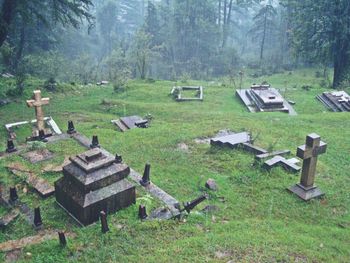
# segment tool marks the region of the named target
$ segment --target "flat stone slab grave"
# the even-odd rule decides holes
[[[276,111],[289,113],[291,115],[298,115],[293,108],[282,96],[276,88],[272,88],[268,85],[252,85],[250,89],[246,89],[236,90],[236,96],[239,97],[246,106],[250,112],[267,112]]]
[[[120,130],[120,131],[124,132],[130,129],[138,128],[141,127],[146,128],[148,124],[148,121],[140,117],[140,116],[135,115],[133,116],[121,117],[120,119],[116,120],[112,120],[111,122],[117,126]]]
[[[210,144],[213,145],[223,146],[223,145],[227,146],[231,148],[236,148],[239,144],[246,143],[250,143],[251,141],[251,137],[249,133],[245,132],[240,132],[242,133],[237,133],[213,138],[210,140]]]
[[[32,187],[38,192],[41,197],[45,198],[51,196],[55,191],[54,187],[48,182],[44,179],[37,176],[32,172],[30,171],[22,171],[15,166],[14,165],[10,165],[6,167],[8,168],[8,170],[13,174],[21,178],[25,178],[26,183],[31,187]]]
[[[336,112],[350,112],[350,98],[349,94],[344,91],[334,91],[332,92],[324,92],[316,97],[319,101],[323,103],[329,110]]]
[[[281,156],[276,156],[271,159],[264,162],[263,167],[264,168],[268,170],[270,170],[274,167],[280,166],[284,168],[286,170],[290,172],[296,173],[300,171],[301,169],[302,168],[297,165],[296,164],[300,162],[299,160],[295,158],[287,159]]]
[[[32,151],[31,151],[21,154],[22,157],[33,164],[43,161],[51,159],[54,157],[54,154],[47,149],[40,149]]]

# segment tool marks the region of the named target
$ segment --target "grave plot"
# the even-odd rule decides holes
[[[288,159],[284,158],[283,155],[291,154],[289,150],[275,151],[270,153],[266,150],[258,146],[254,145],[250,134],[246,132],[239,133],[230,133],[218,136],[211,139],[209,144],[223,147],[224,146],[233,149],[239,148],[244,150],[255,155],[255,160],[258,165],[262,163],[262,167],[270,171],[273,167],[280,166],[289,172],[298,172],[301,168],[297,166],[298,160],[294,158]]]
[[[38,140],[45,141],[47,137],[49,137],[55,134],[59,135],[63,133],[61,131],[55,122],[52,117],[44,117],[44,112],[42,106],[49,104],[50,98],[41,98],[41,91],[36,89],[33,93],[33,99],[26,101],[28,107],[35,108],[36,119],[31,121],[24,121],[7,124],[4,125],[11,139],[15,139],[16,135],[13,129],[22,125],[30,124],[34,124],[37,126],[33,130],[32,135],[26,139],[29,140]]]
[[[176,86],[174,87],[173,87],[170,93],[170,95],[172,95],[176,101],[203,101],[203,87],[201,86]]]
[[[316,97],[319,101],[323,103],[325,107],[326,107],[330,110],[336,112],[350,112],[350,96],[344,91],[336,91],[332,92],[324,92]]]
[[[236,96],[238,96],[246,106],[250,112],[273,112],[273,111],[289,113],[291,115],[297,115],[293,108],[282,96],[277,89],[270,87],[270,85],[252,85],[250,89],[236,90]]]
[[[116,120],[112,120],[111,122],[116,125],[119,129],[120,131],[124,132],[130,129],[139,128],[148,128],[149,122],[149,120],[142,118],[139,116],[136,115],[134,116],[121,117],[120,119]]]
[[[115,163],[115,158],[99,148],[95,148],[71,158],[70,159],[71,163],[62,168],[64,177],[55,182],[55,192],[56,200],[61,207],[65,209],[68,213],[82,225],[88,225],[98,220],[100,211],[104,211],[109,213],[113,213],[123,208],[125,208],[135,203],[136,199],[135,186],[125,179],[130,174],[130,169],[127,165],[120,163]]]

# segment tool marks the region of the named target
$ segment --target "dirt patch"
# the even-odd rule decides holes
[[[20,249],[18,250],[14,250],[7,253],[6,254],[5,258],[5,262],[15,262],[20,258],[21,254],[22,254]]]
[[[200,144],[208,144],[210,143],[210,139],[213,138],[213,137],[199,137],[201,138],[196,138],[194,141],[195,143]],[[227,129],[222,130],[218,131],[218,132],[214,137],[220,137],[228,135],[235,134],[235,132],[233,132]]]
[[[177,143],[177,148],[179,151],[186,152],[188,153],[189,151],[189,146],[187,144],[183,143],[179,143],[178,145]]]
[[[34,164],[39,162],[51,159],[54,157],[54,154],[48,150],[46,149],[42,149],[38,150],[32,151],[22,154],[21,156],[30,162]]]
[[[64,166],[68,165],[70,162],[69,157],[65,157],[65,158],[62,164],[57,166],[58,165],[50,164],[49,164],[43,167],[42,172],[62,172]]]
[[[17,240],[11,240],[0,244],[0,251],[3,252],[8,252],[21,249],[25,247],[30,245],[39,244],[47,240],[51,240],[56,239],[58,240],[58,231],[49,230],[45,231],[44,231],[37,235],[33,236],[25,237],[21,239]],[[74,233],[69,233],[65,235],[71,238],[72,236],[72,238],[76,236]]]

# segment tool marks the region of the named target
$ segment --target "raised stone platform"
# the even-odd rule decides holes
[[[117,164],[110,154],[100,148],[95,148],[70,159],[71,163],[62,168],[64,177],[55,182],[56,200],[66,211],[82,225],[88,225],[98,220],[100,211],[104,211],[108,213],[113,213],[134,203],[136,199],[135,190],[135,186],[125,179],[130,174],[130,169],[127,165],[120,163]]]
[[[250,89],[246,89],[236,90],[236,95],[239,97],[249,110],[251,112],[271,112],[276,111],[288,113],[291,115],[297,115],[293,108],[282,96],[277,89],[272,88],[268,85],[252,85]]]
[[[320,96],[319,94],[316,98],[320,101],[330,110],[336,112],[350,112],[350,98],[349,94],[344,91],[335,91],[331,92],[323,92]]]

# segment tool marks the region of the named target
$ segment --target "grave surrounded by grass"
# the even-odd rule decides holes
[[[59,141],[45,146],[54,154],[54,158],[34,165],[17,155],[0,160],[1,181],[6,185],[18,185],[20,199],[32,208],[40,205],[45,227],[51,230],[59,229],[75,233],[76,237],[68,239],[68,245],[64,250],[59,246],[58,239],[27,247],[19,254],[19,262],[90,262],[98,257],[106,262],[173,262],[175,258],[179,262],[226,262],[230,260],[243,262],[348,262],[350,258],[350,161],[349,157],[350,131],[349,114],[328,112],[314,97],[327,90],[319,86],[313,70],[304,70],[286,74],[271,75],[267,80],[273,85],[286,88],[280,92],[286,99],[295,101],[298,117],[280,113],[250,114],[235,96],[235,91],[221,80],[211,82],[191,81],[189,85],[206,86],[206,100],[202,103],[190,102],[183,104],[174,103],[167,95],[173,83],[169,81],[158,81],[151,83],[140,81],[132,81],[123,93],[113,93],[113,86],[106,86],[103,90],[95,86],[75,87],[63,93],[48,93],[43,91],[43,96],[51,98],[49,113],[64,132],[67,128],[67,120],[73,120],[77,131],[90,138],[97,133],[101,145],[112,153],[117,152],[123,156],[123,161],[141,174],[146,162],[152,163],[151,181],[181,201],[189,201],[208,191],[210,198],[201,204],[182,222],[177,220],[141,222],[138,218],[138,204],[145,204],[148,210],[158,206],[158,202],[137,186],[137,204],[108,216],[110,232],[102,235],[99,223],[81,229],[56,203],[54,195],[44,200],[28,187],[23,179],[16,177],[7,170],[6,165],[17,162],[30,169],[51,183],[63,175],[55,172],[43,172],[44,165],[60,165],[66,156],[75,155],[85,150],[74,140]],[[300,174],[291,174],[278,167],[270,172],[252,166],[254,156],[238,149],[211,148],[209,144],[196,143],[195,138],[211,138],[221,129],[229,129],[236,132],[248,131],[259,141],[259,146],[273,150],[290,149],[294,156],[298,146],[304,143],[306,135],[315,132],[328,144],[327,153],[319,157],[317,169],[316,183],[326,194],[324,199],[303,202],[285,189],[299,181]],[[0,108],[0,151],[5,150],[7,134],[3,125],[14,121],[32,119],[34,111],[26,109],[25,100],[41,81],[33,79],[27,83],[26,93],[22,99]],[[135,129],[125,133],[120,133],[110,121],[114,118],[132,115],[144,116],[149,113],[154,117],[150,129]],[[7,229],[0,233],[0,243],[36,234],[26,222],[21,214]],[[218,186],[218,191],[209,191],[203,187],[208,178],[213,178]],[[17,143],[23,143],[29,129],[20,127]],[[261,83],[267,79],[263,77],[258,79],[246,79],[242,85],[248,87],[252,82]],[[207,205],[216,205],[219,210],[212,213],[200,212]],[[187,144],[187,151],[178,148],[179,144]],[[6,253],[0,253],[0,262],[5,261]],[[0,206],[0,217],[6,213],[6,209]],[[305,84],[312,86],[308,90],[301,88]],[[108,98],[109,104],[101,103]]]

